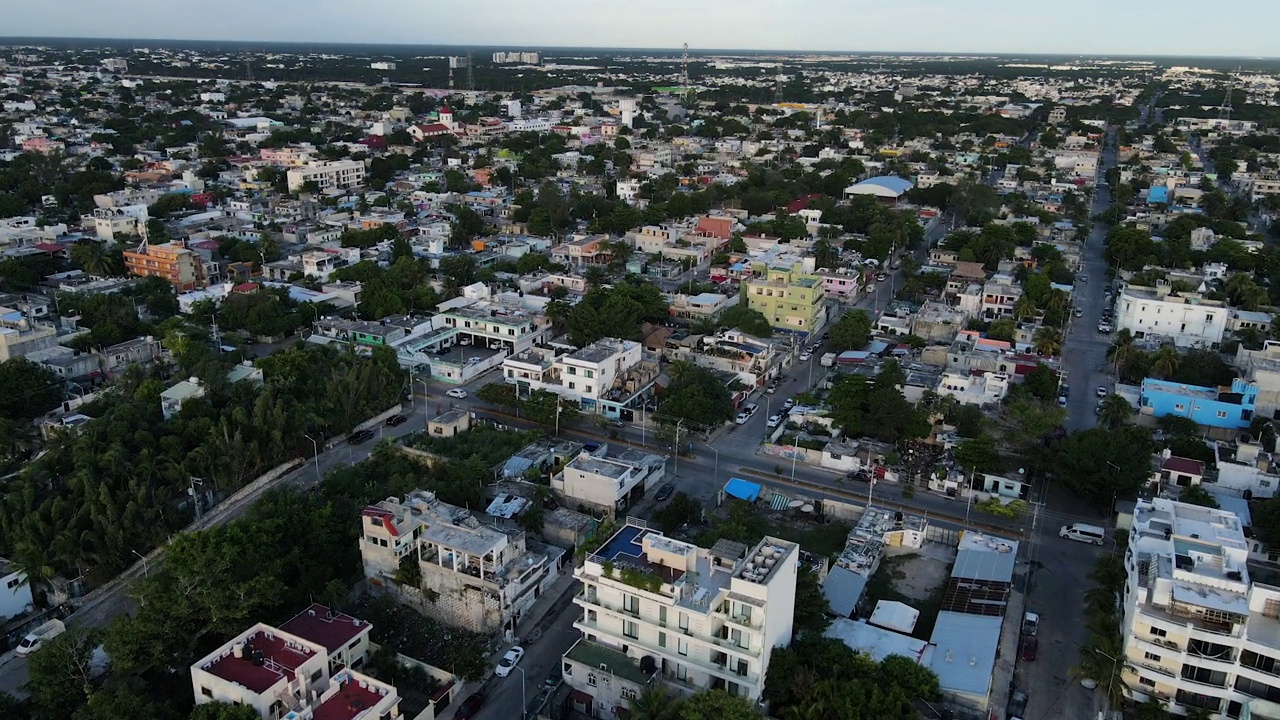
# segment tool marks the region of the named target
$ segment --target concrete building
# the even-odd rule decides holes
[[[282,625],[280,630],[324,647],[327,653],[329,672],[334,673],[344,666],[359,670],[366,662],[370,647],[371,624],[359,619],[317,603],[312,605]]]
[[[343,669],[331,675],[328,649],[322,644],[262,623],[258,623],[193,664],[190,671],[194,699],[197,705],[215,702],[248,706],[265,720],[397,720],[401,718],[398,693],[394,687],[350,669]]]
[[[641,344],[634,341],[605,338],[576,351],[558,356],[553,349],[533,347],[504,359],[502,363],[503,380],[516,386],[518,394],[522,397],[535,390],[549,391],[578,404],[582,411],[616,417],[637,406],[647,394],[658,376],[657,362],[645,359]]]
[[[1246,564],[1249,547],[1240,518],[1232,512],[1157,498],[1137,501],[1125,556],[1127,583],[1123,597],[1122,639],[1124,648],[1122,677],[1132,698],[1139,701],[1153,696],[1166,702],[1172,711],[1181,715],[1196,707],[1215,717],[1245,717],[1244,708],[1256,699],[1280,702],[1280,588],[1252,581]]]
[[[147,233],[147,225],[149,217],[147,205],[128,205],[108,208],[98,208],[93,211],[93,225],[98,238],[105,241],[113,241],[124,238],[124,236],[145,237]]]
[[[205,396],[205,390],[195,377],[188,380],[180,381],[164,391],[160,395],[162,415],[167,420],[180,411],[182,406],[187,400]]]
[[[558,548],[530,549],[524,533],[501,530],[482,524],[470,510],[443,503],[431,491],[412,491],[403,501],[392,497],[363,509],[360,547],[365,576],[371,584],[397,590],[402,600],[419,608],[422,612],[443,622],[478,632],[512,634],[518,620],[558,576],[556,559],[564,552]],[[404,558],[416,558],[421,575],[420,587],[400,586],[395,579]]]
[[[1222,428],[1240,430],[1250,427],[1255,415],[1255,404],[1258,392],[1256,387],[1241,379],[1235,379],[1230,387],[1215,388],[1181,384],[1174,382],[1147,378],[1143,380],[1139,405],[1139,413],[1157,418],[1170,415],[1188,418],[1200,425],[1212,428]]]
[[[11,307],[0,307],[0,362],[47,350],[57,345],[57,330],[53,325],[37,322],[27,317],[23,312]]]
[[[188,292],[206,287],[208,283],[203,259],[196,253],[176,242],[157,245],[151,245],[145,242],[135,249],[123,251],[123,256],[126,268],[131,275],[146,277],[155,276],[163,278],[175,286],[178,292]]]
[[[568,505],[580,504],[595,512],[616,515],[636,503],[648,491],[654,488],[665,478],[666,460],[663,456],[628,448],[609,454],[607,446],[595,454],[582,452],[567,463],[561,472],[551,478],[551,489],[566,499]]]
[[[585,636],[574,649],[585,657],[584,647],[609,661],[602,663],[615,673],[626,668],[626,676],[620,678],[629,692],[638,693],[645,682],[658,681],[683,694],[714,688],[759,701],[773,648],[787,645],[791,641],[799,550],[796,544],[767,536],[751,547],[723,539],[710,550],[664,536],[630,517],[627,524],[587,558],[575,574],[584,588],[573,600],[584,612],[575,625]],[[566,668],[565,681],[576,691],[594,716],[605,717],[618,704],[611,692],[625,698],[622,688],[600,688],[599,676],[579,675],[581,663]]]
[[[1178,347],[1216,347],[1222,340],[1231,310],[1221,301],[1209,300],[1195,293],[1175,294],[1165,281],[1158,281],[1156,288],[1128,286],[1120,294],[1116,302],[1116,329],[1129,329],[1136,337],[1168,338]]]
[[[988,319],[993,319],[1012,316],[1014,306],[1022,295],[1022,289],[1012,276],[1004,273],[997,273],[984,283],[982,291],[981,313]]]
[[[362,161],[345,160],[331,162],[315,163],[301,167],[292,168],[287,171],[287,186],[290,192],[299,191],[307,182],[314,182],[321,193],[331,190],[348,190],[364,186],[366,169]]]
[[[1241,370],[1243,378],[1257,389],[1256,412],[1262,417],[1275,418],[1280,407],[1280,342],[1268,340],[1260,350],[1250,351],[1242,344],[1238,347],[1235,364]]]
[[[672,318],[687,320],[713,320],[718,317],[720,313],[731,306],[728,296],[720,293],[703,292],[696,295],[677,293],[670,297],[670,313]]]
[[[34,607],[32,591],[25,572],[15,564],[4,558],[0,558],[0,623],[31,611]]]
[[[1009,375],[997,372],[967,373],[944,372],[939,380],[936,390],[938,394],[953,397],[962,404],[966,404],[982,406],[1000,403],[1007,395],[1011,386]]]
[[[754,277],[741,282],[742,294],[746,296],[749,307],[762,313],[775,330],[805,336],[820,330],[826,321],[823,283],[822,278],[804,271],[799,264],[787,267],[767,265],[763,263],[755,263],[752,268]]]

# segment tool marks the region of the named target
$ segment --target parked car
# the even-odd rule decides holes
[[[1014,690],[1010,695],[1009,702],[1007,706],[1006,717],[1009,720],[1022,720],[1025,713],[1028,701],[1028,697],[1027,693],[1021,690]]]
[[[460,388],[454,388],[447,391],[446,394],[449,397],[460,399],[465,399],[468,395],[467,391]]]
[[[675,492],[675,485],[672,483],[666,483],[660,487],[655,496],[655,500],[661,502],[669,498]]]
[[[494,673],[499,677],[506,677],[519,662],[522,658],[525,652],[523,648],[519,646],[515,646],[508,650],[499,662]]]
[[[806,350],[802,352],[799,356],[799,361],[803,362],[811,360],[812,355],[810,351],[806,349]]]
[[[749,417],[754,415],[759,408],[758,404],[754,403],[748,403],[742,407],[742,412],[745,412]]]
[[[1078,279],[1079,279],[1080,283],[1085,284],[1089,283],[1088,282],[1088,276],[1086,275],[1080,275]]]
[[[1103,321],[1098,324],[1097,328],[1099,333],[1106,334],[1112,332],[1113,326],[1109,322]]]
[[[16,654],[23,657],[40,649],[44,643],[62,634],[66,629],[64,623],[60,620],[54,619],[46,622],[34,629],[21,640],[15,650]]]
[[[485,703],[486,697],[482,692],[476,692],[466,698],[458,708],[454,715],[455,720],[473,720]]]
[[[1023,635],[1034,637],[1038,635],[1039,617],[1037,613],[1025,612],[1021,630]]]
[[[788,398],[783,405],[783,412],[790,411],[795,405],[795,400],[792,398]]]
[[[887,279],[887,274],[883,272],[878,272],[875,276],[876,281],[883,281]]]
[[[1074,312],[1075,316],[1075,317],[1080,318],[1078,317],[1083,317],[1084,313],[1084,309],[1082,308],[1077,307]]]
[[[735,418],[735,423],[739,425],[743,425],[750,419],[751,415],[750,413],[744,411],[739,413]]]
[[[347,439],[348,443],[352,445],[357,445],[365,442],[374,437],[374,431],[366,429],[354,432],[349,435]]]
[[[767,421],[766,425],[768,429],[772,429],[776,428],[780,424],[782,420],[782,416],[780,414],[776,414],[769,417]]]
[[[1038,646],[1038,639],[1033,636],[1025,636],[1020,643],[1020,656],[1022,660],[1030,662],[1035,660]]]
[[[1104,386],[1098,386],[1096,390],[1097,397],[1104,398],[1108,393],[1108,389]]]
[[[392,416],[386,420],[386,425],[392,427],[398,426],[404,423],[408,420],[408,416],[402,414],[398,414]]]

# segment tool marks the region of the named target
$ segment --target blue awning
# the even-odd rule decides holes
[[[724,492],[733,497],[751,502],[756,501],[759,497],[762,489],[759,484],[753,483],[737,478],[731,478],[724,487]]]

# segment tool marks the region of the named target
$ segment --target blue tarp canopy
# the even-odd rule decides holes
[[[1148,201],[1150,204],[1163,203],[1168,203],[1168,189],[1164,186],[1153,186],[1149,188]]]
[[[750,502],[756,501],[759,497],[762,489],[759,484],[753,483],[737,478],[731,478],[724,487],[724,492],[730,496]]]

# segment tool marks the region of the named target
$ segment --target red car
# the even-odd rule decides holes
[[[472,720],[485,703],[486,698],[484,694],[480,692],[476,692],[466,698],[459,707],[454,716],[456,720]]]
[[[1038,642],[1037,638],[1033,636],[1027,636],[1022,639],[1020,650],[1020,656],[1023,661],[1034,661],[1036,657]]]

